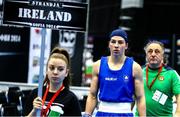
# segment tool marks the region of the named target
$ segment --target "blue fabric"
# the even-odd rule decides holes
[[[113,30],[110,35],[110,39],[111,38],[114,36],[119,36],[123,38],[124,38],[124,39],[127,44],[128,40],[127,33],[123,30],[119,28],[120,29]]]
[[[133,96],[134,94],[134,80],[132,74],[133,59],[128,57],[126,57],[124,64],[121,69],[117,70],[113,70],[109,69],[108,62],[107,64],[108,60],[107,57],[102,57],[101,60],[99,75],[99,90],[99,98],[101,101],[114,102],[134,102]]]
[[[96,117],[133,117],[133,113],[113,113],[99,112],[99,110],[96,114]]]

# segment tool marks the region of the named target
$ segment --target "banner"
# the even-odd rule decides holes
[[[42,36],[42,28],[36,28],[32,27],[31,29],[30,27],[30,38],[29,55],[29,61],[28,78],[28,83],[38,83],[39,74],[40,66],[40,58],[41,48],[42,38],[41,40]],[[44,52],[45,50],[44,57],[44,65],[43,67],[44,71],[43,73],[45,74],[46,65],[49,55],[51,48],[51,31],[50,29],[46,29],[45,49]]]
[[[20,28],[14,27],[0,26],[0,75],[1,73],[0,81],[19,82],[23,82],[23,83],[27,82],[28,63],[29,44],[29,28]]]
[[[44,28],[57,29],[75,30],[78,31],[85,31],[86,29],[87,6],[87,4],[83,3],[69,2],[65,2],[45,1],[23,1],[9,0],[5,0],[4,5],[3,23],[6,24],[20,25],[27,26]]]

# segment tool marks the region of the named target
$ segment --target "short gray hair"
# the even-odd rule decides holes
[[[154,44],[152,43],[159,44],[160,45],[163,51],[164,54],[164,48],[165,50],[164,44],[162,42],[155,40],[151,40],[153,41],[149,41],[144,48],[145,51],[145,53],[149,45]]]

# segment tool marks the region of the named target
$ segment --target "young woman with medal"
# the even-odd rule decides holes
[[[38,89],[37,88],[33,90],[30,94],[28,99],[26,102],[24,112],[25,110],[25,115],[32,116],[36,116],[36,112],[37,112],[39,108],[41,111],[41,116],[81,116],[81,110],[79,102],[75,94],[69,90],[70,80],[70,60],[68,52],[64,49],[57,47],[55,47],[50,54],[47,64],[46,72],[46,76],[44,82],[43,91],[43,95],[42,99],[39,97],[37,97],[37,93]]]

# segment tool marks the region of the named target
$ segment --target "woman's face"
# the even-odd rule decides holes
[[[50,58],[50,59],[47,66],[47,75],[50,82],[50,83],[55,84],[53,83],[57,84],[62,83],[65,78],[66,77],[67,77],[69,69],[68,71],[67,67],[67,63],[62,59],[58,58]]]
[[[109,43],[109,47],[112,55],[120,55],[124,54],[125,50],[127,49],[127,45],[124,39],[125,38],[123,38],[119,36],[113,36],[110,41]]]

